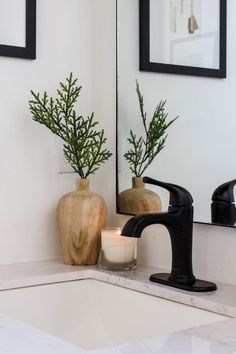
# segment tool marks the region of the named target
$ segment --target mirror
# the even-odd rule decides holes
[[[124,156],[130,148],[128,139],[131,129],[138,137],[144,135],[143,127],[136,87],[136,80],[138,81],[143,98],[144,107],[149,123],[157,104],[162,100],[166,102],[165,109],[168,114],[167,122],[178,116],[180,117],[167,129],[167,138],[164,147],[148,167],[142,177],[146,175],[158,180],[176,184],[184,187],[192,194],[194,202],[194,222],[222,225],[234,226],[235,213],[234,196],[234,181],[236,177],[235,158],[235,137],[236,121],[234,115],[234,94],[236,81],[232,74],[226,79],[185,75],[171,75],[164,73],[140,71],[139,18],[139,6],[144,2],[140,0],[117,0],[117,211],[121,213],[134,214],[133,209],[130,213],[121,205],[120,194],[132,188],[132,177],[134,177]],[[143,182],[138,179],[136,189],[141,188],[147,189],[157,195],[159,199],[154,202],[156,210],[167,211],[169,200],[169,194],[164,189],[149,185],[139,186]],[[226,203],[233,215],[225,221],[214,215]],[[225,184],[229,184],[228,190],[225,194],[225,189],[219,187]],[[236,57],[236,52],[230,62],[234,64]],[[164,0],[152,0],[162,4]],[[224,193],[219,197],[218,189]],[[191,18],[191,12],[185,15]],[[185,0],[184,5],[191,1]],[[217,1],[209,0],[210,4]],[[181,0],[177,1],[181,4]],[[140,212],[139,208],[136,212]]]
[[[225,78],[226,74],[226,0],[140,0],[140,69],[146,71],[215,77]]]
[[[31,59],[35,59],[36,53],[36,0],[0,0],[0,55],[2,56],[22,58]]]

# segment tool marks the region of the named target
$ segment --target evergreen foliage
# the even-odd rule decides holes
[[[57,90],[57,98],[50,98],[45,91],[41,97],[39,93],[31,92],[33,99],[29,101],[29,108],[35,121],[46,126],[51,132],[58,136],[64,141],[63,150],[66,159],[72,167],[74,171],[78,173],[81,178],[85,178],[96,172],[105,161],[109,159],[112,154],[110,151],[103,147],[107,140],[104,135],[104,130],[96,131],[95,128],[98,123],[94,119],[94,112],[86,118],[76,113],[74,107],[79,97],[82,86],[77,86],[77,79],[73,78],[72,72],[64,83],[60,83],[60,86]]]
[[[124,155],[125,159],[127,160],[131,171],[135,176],[140,177],[162,149],[164,148],[167,136],[166,131],[167,129],[178,117],[175,118],[169,122],[167,122],[168,113],[165,112],[165,107],[166,101],[160,101],[157,105],[151,120],[148,125],[147,118],[147,114],[144,110],[144,99],[141,93],[138,81],[136,79],[136,91],[138,96],[140,112],[144,129],[144,136],[137,137],[137,135],[130,129],[130,134],[127,140],[131,146],[128,151]]]

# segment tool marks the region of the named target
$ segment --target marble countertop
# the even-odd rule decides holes
[[[156,296],[232,317],[224,321],[189,329],[135,342],[122,344],[114,347],[91,351],[85,350],[47,334],[31,326],[4,315],[0,315],[0,353],[23,354],[33,353],[38,354],[79,354],[92,353],[105,354],[109,353],[114,354],[145,354],[149,353],[162,354],[231,354],[236,353],[236,286],[217,284],[219,290],[209,293],[192,293],[150,282],[149,275],[159,271],[155,268],[147,267],[139,265],[136,270],[125,272],[112,272],[103,270],[100,266],[78,267],[64,265],[61,260],[5,265],[0,266],[0,290],[4,290],[43,284],[82,279],[94,279]]]

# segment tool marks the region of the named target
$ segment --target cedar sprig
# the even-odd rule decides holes
[[[95,128],[98,123],[94,119],[94,112],[86,118],[76,113],[74,107],[79,97],[82,87],[77,85],[77,79],[73,78],[72,72],[63,84],[62,81],[57,91],[57,98],[49,97],[45,91],[41,97],[39,93],[31,92],[33,99],[29,101],[29,108],[35,121],[46,126],[54,134],[58,136],[64,141],[63,150],[66,159],[72,167],[74,171],[78,173],[81,178],[87,178],[90,174],[94,174],[98,170],[102,164],[110,158],[112,154],[108,149],[104,148],[107,139],[104,135],[104,130],[96,131]]]
[[[160,152],[164,148],[167,137],[166,131],[171,124],[178,118],[178,116],[171,120],[172,121],[167,122],[168,113],[165,112],[166,101],[161,100],[157,105],[154,112],[151,120],[148,125],[147,118],[147,114],[144,109],[144,99],[141,93],[138,81],[136,79],[136,90],[138,98],[140,111],[141,116],[144,129],[144,136],[138,137],[131,129],[128,139],[127,137],[128,142],[131,146],[128,151],[124,155],[125,159],[127,160],[131,171],[135,176],[140,177],[155,158]]]

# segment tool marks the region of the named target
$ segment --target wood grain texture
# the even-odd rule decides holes
[[[78,178],[76,182],[76,191],[68,193],[59,200],[57,210],[57,219],[62,251],[65,264],[74,265],[89,265],[96,264],[98,261],[101,245],[101,229],[106,225],[106,217],[107,211],[105,201],[97,194],[89,190],[89,179],[82,179]]]
[[[119,209],[121,213],[133,214],[137,214],[149,212],[157,212],[161,211],[161,201],[159,196],[154,192],[146,188],[142,180],[142,177],[132,177],[132,188],[126,190],[120,193],[118,197]]]

